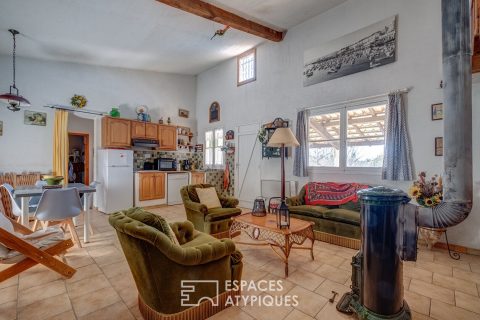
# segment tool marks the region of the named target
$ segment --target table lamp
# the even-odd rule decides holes
[[[288,228],[290,224],[290,219],[287,204],[286,206],[285,191],[285,147],[296,146],[300,145],[290,128],[285,128],[277,128],[269,140],[267,144],[268,147],[280,147],[281,169],[281,203],[277,215],[277,223],[278,227],[283,228]]]

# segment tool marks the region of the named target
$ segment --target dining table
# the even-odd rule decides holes
[[[21,219],[21,224],[28,227],[29,225],[29,202],[31,198],[37,196],[41,196],[46,189],[41,186],[30,185],[28,186],[17,186],[14,190],[13,195],[15,199],[19,198],[21,201],[21,208],[22,212]],[[76,188],[80,194],[84,195],[83,199],[84,221],[84,242],[88,244],[90,236],[89,232],[90,228],[90,210],[89,201],[91,196],[96,192],[96,188],[91,186],[86,185],[81,183],[69,183],[61,187],[64,188]]]

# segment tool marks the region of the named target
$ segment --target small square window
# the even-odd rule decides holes
[[[242,54],[237,57],[237,86],[239,86],[256,80],[256,49],[254,48]]]

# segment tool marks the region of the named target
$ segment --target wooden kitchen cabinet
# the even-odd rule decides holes
[[[142,172],[139,176],[139,200],[142,201],[150,200],[165,199],[165,173],[157,172]]]
[[[177,131],[176,126],[164,125],[158,125],[158,138],[160,146],[159,149],[164,150],[174,151],[176,150],[177,140]]]
[[[144,138],[145,136],[145,129],[146,127],[145,122],[133,121],[131,123],[131,132],[132,138]]]
[[[191,172],[191,184],[201,184],[205,183],[205,173],[203,172]]]
[[[158,125],[153,123],[145,123],[145,138],[150,139],[158,139]]]
[[[131,145],[131,121],[126,119],[115,118],[109,117],[102,117],[102,148],[129,148]]]
[[[132,121],[131,129],[132,133],[131,132],[132,138],[147,139],[158,139],[158,135],[157,130],[158,125],[153,123],[144,122],[138,121]]]

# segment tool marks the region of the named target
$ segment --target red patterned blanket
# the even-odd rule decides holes
[[[306,194],[305,195],[305,203],[308,205],[337,205],[344,204],[351,201],[358,202],[357,191],[363,189],[370,187],[367,185],[363,185],[355,183],[346,183],[322,182],[309,182],[305,187]]]

